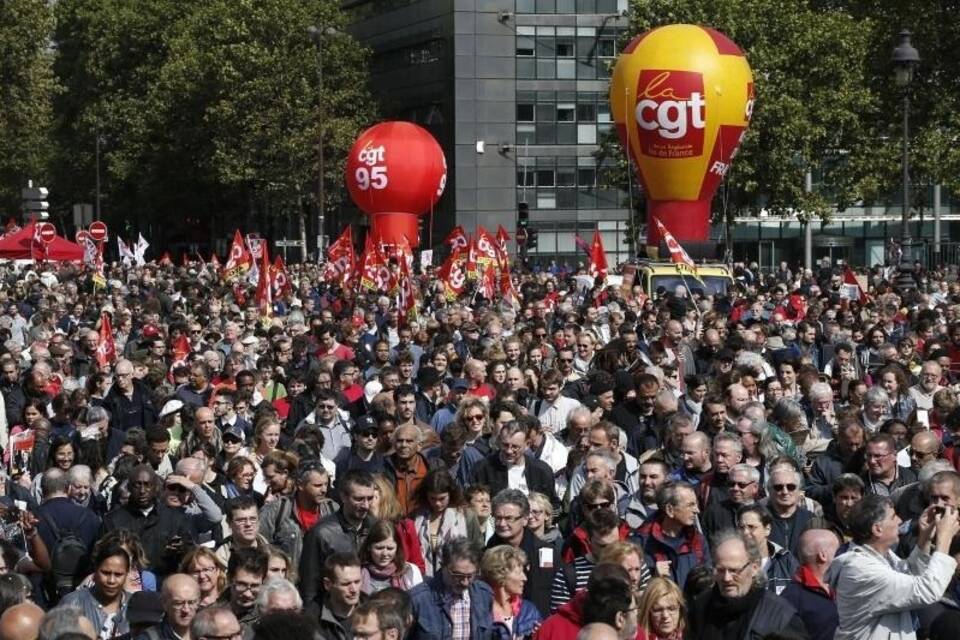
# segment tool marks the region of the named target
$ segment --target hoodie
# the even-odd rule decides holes
[[[575,640],[583,624],[583,608],[587,595],[586,590],[581,590],[571,600],[560,607],[556,613],[550,616],[545,620],[535,636],[535,640]]]

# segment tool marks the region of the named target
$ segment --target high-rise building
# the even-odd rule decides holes
[[[628,258],[629,193],[611,186],[611,173],[623,154],[615,143],[611,157],[601,157],[601,144],[612,128],[608,96],[608,79],[626,23],[627,0],[344,0],[343,7],[350,17],[350,32],[372,50],[371,81],[383,117],[415,121],[433,133],[446,153],[449,174],[446,192],[434,213],[432,229],[425,223],[421,239],[423,246],[440,245],[449,230],[458,223],[470,232],[480,224],[494,232],[500,224],[513,235],[521,202],[529,206],[529,226],[538,230],[537,246],[529,250],[530,261],[546,265],[552,259],[572,265],[586,257],[574,241],[577,234],[588,243],[595,227],[601,230],[611,263]]]

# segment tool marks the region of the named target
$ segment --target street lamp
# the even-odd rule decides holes
[[[324,159],[325,117],[323,79],[323,45],[325,38],[339,34],[338,30],[332,27],[322,29],[316,26],[310,26],[307,30],[310,39],[314,44],[316,48],[318,87],[318,112],[320,127],[317,146],[318,150],[317,203],[318,214],[317,219],[317,262],[323,261],[323,240],[325,229],[325,200]]]
[[[899,41],[892,54],[895,74],[895,84],[902,90],[903,98],[902,184],[903,194],[901,231],[901,250],[900,271],[897,281],[898,287],[904,289],[914,288],[916,283],[912,275],[911,252],[911,242],[909,227],[910,187],[909,180],[909,113],[910,107],[909,86],[912,82],[915,70],[920,61],[920,57],[917,51],[911,44],[909,30],[902,30],[899,35]]]

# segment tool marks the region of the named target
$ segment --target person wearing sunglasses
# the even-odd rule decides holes
[[[700,519],[704,531],[708,538],[726,529],[732,529],[736,527],[736,513],[743,506],[753,504],[757,497],[760,487],[760,475],[758,470],[750,465],[741,463],[733,466],[727,476],[726,498],[711,500]]]
[[[771,541],[783,547],[796,556],[799,550],[799,537],[808,528],[821,528],[822,519],[807,507],[803,494],[803,476],[793,463],[785,459],[773,461],[770,466],[771,470],[767,482],[767,492],[769,499],[767,506],[772,519]]]

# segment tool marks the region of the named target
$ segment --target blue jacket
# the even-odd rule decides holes
[[[536,627],[543,619],[538,609],[531,601],[523,599],[521,602],[520,610],[513,622],[513,627],[512,632],[503,622],[494,622],[494,637],[498,640],[511,640],[514,638],[523,638],[533,634]]]
[[[794,606],[810,634],[811,640],[832,640],[839,624],[839,618],[836,602],[821,587],[803,583],[798,580],[799,575],[789,582],[779,596]]]
[[[452,640],[452,626],[447,599],[447,593],[442,576],[437,576],[416,586],[408,592],[411,599],[414,623],[407,636],[408,640]],[[493,595],[489,586],[476,579],[469,589],[471,616],[471,630],[470,637],[475,640],[491,640],[495,638],[494,625],[492,617]]]
[[[800,566],[794,555],[776,543],[768,541],[769,558],[765,570],[768,590],[779,596],[785,586],[792,582],[793,578]]]

